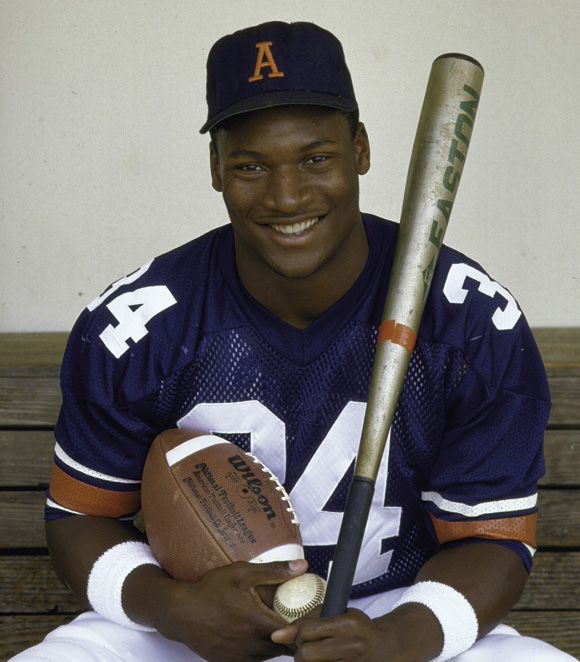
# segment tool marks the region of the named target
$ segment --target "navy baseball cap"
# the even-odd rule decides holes
[[[207,62],[207,93],[208,117],[200,132],[205,133],[227,118],[246,112],[279,105],[296,104],[321,105],[349,112],[358,109],[351,78],[340,41],[330,32],[314,24],[306,22],[287,23],[275,21],[244,29],[223,37],[216,42],[210,51]]]

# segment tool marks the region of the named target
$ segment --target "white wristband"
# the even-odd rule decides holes
[[[155,629],[132,621],[125,613],[122,606],[122,590],[125,579],[138,566],[152,564],[160,567],[149,546],[143,542],[129,541],[117,545],[109,549],[98,558],[93,567],[88,578],[87,595],[92,608],[103,617],[121,625],[135,629],[154,633]]]
[[[425,581],[409,587],[395,605],[393,609],[403,604],[410,603],[421,603],[432,611],[442,627],[444,640],[443,651],[431,662],[444,662],[453,658],[467,650],[475,643],[478,633],[478,620],[472,606],[462,594],[448,585],[439,582]]]

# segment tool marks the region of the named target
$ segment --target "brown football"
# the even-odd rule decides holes
[[[147,537],[154,554],[163,568],[176,579],[195,580],[211,569],[236,561],[265,562],[303,558],[303,550],[298,521],[286,492],[276,477],[253,455],[217,436],[183,429],[170,429],[158,435],[151,446],[144,468],[141,495],[143,520]]]

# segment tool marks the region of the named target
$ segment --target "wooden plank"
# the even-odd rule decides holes
[[[541,489],[539,493],[538,504],[540,515],[538,521],[538,547],[580,547],[580,496],[578,490],[547,490]]]
[[[69,333],[56,333],[46,332],[44,333],[0,333],[0,374],[15,374],[10,368],[59,368],[61,363]]]
[[[42,613],[75,614],[82,610],[82,606],[72,592],[61,583],[56,574],[51,559],[47,556],[0,556],[0,563],[0,611],[1,615],[14,613],[25,614]]]
[[[4,431],[0,430],[0,487],[47,487],[50,478],[55,442],[52,430],[42,431],[20,430],[12,430]]]
[[[0,427],[17,427],[24,428],[53,427],[56,422],[61,403],[61,396],[58,377],[38,377],[30,378],[0,377]]]
[[[551,393],[552,407],[548,425],[553,427],[560,426],[580,427],[580,377],[549,377],[549,386]]]
[[[50,616],[0,616],[0,661],[5,662],[18,653],[42,641],[47,634],[59,626],[70,622],[75,617],[71,615],[52,615]]]
[[[0,487],[37,487],[47,485],[50,475],[55,441],[52,430],[0,430]],[[580,430],[547,430],[545,437],[546,474],[540,481],[540,486],[580,487]]]
[[[5,368],[33,366],[59,367],[68,337],[68,332],[44,332],[40,333],[0,333],[0,371]],[[543,327],[531,329],[535,338],[547,369],[554,367],[561,374],[572,373],[580,376],[580,327]]]
[[[556,327],[554,328],[534,328],[532,331],[539,348],[544,364],[549,375],[558,376],[572,375],[580,376],[580,327]]]
[[[546,474],[539,482],[541,487],[556,486],[571,486],[580,487],[580,430],[573,429],[569,430],[546,430],[544,445],[544,451],[546,466]]]
[[[54,426],[60,409],[61,397],[58,377],[0,377],[0,427],[34,428]],[[550,427],[580,427],[580,377],[551,377],[549,381],[553,404],[549,422]]]
[[[0,548],[8,549],[29,548],[46,548],[46,539],[44,529],[43,511],[46,498],[44,492],[40,491],[35,492],[23,491],[0,492]]]
[[[530,612],[524,611],[512,611],[505,620],[505,623],[515,628],[520,634],[537,638],[549,643],[572,656],[576,659],[580,659],[580,612],[574,611],[534,611]],[[497,662],[505,662],[502,660]]]
[[[45,540],[43,516],[45,497],[44,491],[2,491],[0,495],[0,547],[8,549],[45,547]],[[580,498],[577,490],[560,489],[558,490],[541,490],[539,496],[540,517],[538,527],[538,547],[580,547]]]
[[[540,552],[535,555],[532,570],[525,591],[517,605],[517,609],[532,610],[548,609],[553,610],[580,610],[580,592],[577,588],[580,584],[580,552],[573,551],[561,552]]]
[[[59,366],[67,337],[66,333],[34,334],[0,334],[0,427],[47,427],[55,424],[60,404],[60,394],[58,380]],[[550,378],[550,387],[554,403],[550,420],[550,426],[580,426],[580,329],[575,328],[565,329],[537,329],[536,333]]]

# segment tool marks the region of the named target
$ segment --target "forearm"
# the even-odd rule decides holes
[[[46,522],[46,532],[48,547],[56,572],[61,580],[83,603],[87,603],[87,588],[88,578],[95,562],[105,551],[118,544],[129,541],[141,541],[145,538],[131,523],[103,517],[83,516],[76,516]]]
[[[474,543],[442,551],[428,561],[417,575],[416,582],[437,582],[451,587],[460,593],[472,606],[477,618],[478,629],[477,636],[482,637],[502,621],[521,595],[527,581],[527,572],[521,559],[513,552],[497,545],[482,543]],[[422,604],[412,602],[399,607],[390,614],[376,620],[378,626],[390,632],[397,632],[400,648],[405,650],[414,649],[415,660],[428,660],[438,655],[443,648],[443,631],[433,612]]]
[[[77,596],[83,603],[88,605],[87,590],[89,575],[97,559],[109,549],[125,542],[144,540],[144,535],[129,522],[122,522],[115,519],[87,516],[77,516],[48,522],[46,528],[49,550],[58,576]],[[123,608],[128,617],[137,623],[157,628],[164,619],[165,610],[163,606],[164,596],[172,594],[175,582],[159,567],[149,564],[145,564],[136,568],[128,574],[122,589],[122,602]]]
[[[485,543],[473,543],[445,550],[431,558],[423,567],[418,574],[416,581],[437,581],[448,585],[460,592],[472,606],[478,619],[480,637],[486,634],[502,621],[521,596],[527,582],[528,574],[520,557],[514,552],[498,545]]]

